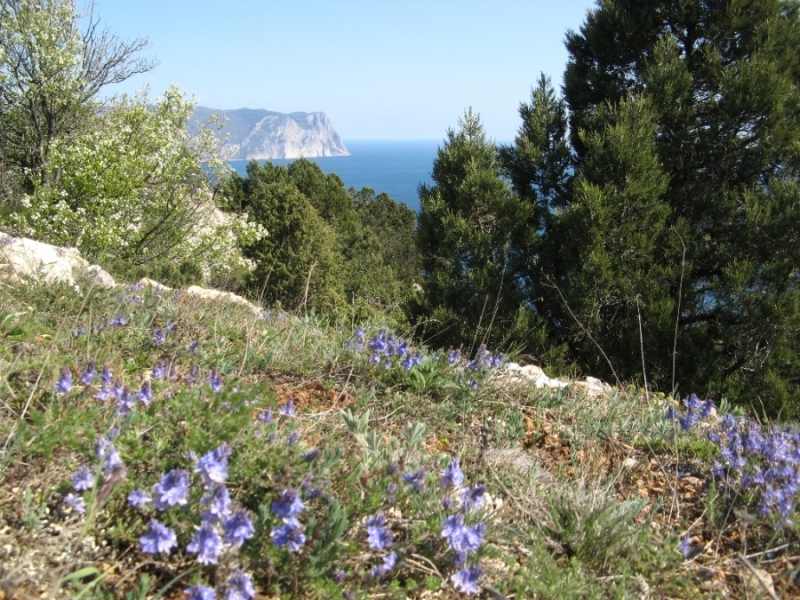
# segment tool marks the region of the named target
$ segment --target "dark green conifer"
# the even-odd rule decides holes
[[[523,306],[523,285],[518,272],[518,251],[522,245],[517,237],[525,232],[530,208],[515,195],[503,177],[495,146],[486,136],[478,116],[469,111],[459,122],[459,131],[449,130],[443,147],[438,150],[432,173],[434,186],[422,186],[420,190],[421,208],[418,237],[420,251],[423,257],[424,299],[419,311],[429,317],[430,332],[436,336],[433,343],[474,346],[485,341],[497,346],[525,335],[528,312]]]
[[[624,276],[640,282],[654,267],[663,278],[660,306],[674,305],[673,319],[677,319],[676,383],[682,392],[712,393],[751,403],[773,415],[800,412],[797,384],[800,377],[800,305],[797,270],[800,259],[800,223],[798,216],[800,153],[800,98],[797,87],[800,70],[800,23],[795,0],[732,0],[723,2],[665,0],[645,3],[629,0],[603,0],[578,31],[567,34],[570,57],[563,90],[569,107],[572,142],[578,156],[578,170],[590,170],[597,148],[593,141],[610,126],[602,117],[608,104],[616,107],[632,98],[649,100],[655,123],[651,144],[667,182],[661,196],[667,209],[651,236],[663,249],[654,248],[656,262],[634,263],[635,269]],[[670,358],[656,341],[657,385],[663,390],[672,384]],[[649,315],[643,317],[660,331],[656,339],[667,338],[670,327],[667,317]],[[629,346],[611,360],[626,365],[639,350]],[[592,182],[601,189],[614,183],[614,168]],[[686,246],[685,262],[675,257],[673,238],[679,236]],[[580,272],[595,264],[584,251]],[[577,187],[575,202],[587,198],[585,188]],[[638,315],[628,314],[624,331]],[[628,248],[614,250],[620,261]]]

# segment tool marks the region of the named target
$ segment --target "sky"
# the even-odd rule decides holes
[[[154,70],[107,89],[114,93],[134,93],[148,86],[152,96],[163,93],[171,84],[194,96],[200,105],[219,109],[258,108],[281,112],[325,112],[343,140],[442,140],[468,108],[479,114],[487,135],[498,142],[512,140],[520,126],[519,104],[527,101],[541,72],[560,88],[567,59],[564,43],[566,31],[579,29],[594,0],[225,0],[93,0],[95,14],[104,26],[123,39],[147,37],[151,46],[142,55],[159,61]],[[77,0],[78,7],[85,10],[90,0]]]

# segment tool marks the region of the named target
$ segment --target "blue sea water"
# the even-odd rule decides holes
[[[434,140],[414,141],[384,141],[363,140],[359,141],[345,141],[345,145],[351,154],[346,156],[310,158],[326,173],[335,173],[341,178],[347,188],[353,187],[359,189],[365,187],[372,188],[377,194],[384,192],[397,201],[405,204],[417,212],[419,211],[418,187],[421,183],[432,184],[431,172],[437,149],[442,143]],[[245,167],[248,161],[239,160],[229,163],[239,174],[246,175]],[[285,165],[291,163],[292,159],[274,159],[268,162]]]

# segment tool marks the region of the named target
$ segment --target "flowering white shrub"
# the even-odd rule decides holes
[[[153,103],[145,91],[133,97],[123,96],[104,109],[98,107],[95,125],[72,139],[58,139],[52,148],[51,163],[56,176],[52,182],[24,199],[21,210],[10,216],[11,225],[21,234],[55,244],[77,246],[85,256],[98,261],[119,258],[141,265],[158,260],[192,260],[206,271],[248,267],[237,250],[237,242],[251,243],[267,233],[244,216],[222,214],[214,208],[211,186],[225,173],[225,164],[219,153],[213,122],[191,133],[187,124],[196,104],[174,87]]]

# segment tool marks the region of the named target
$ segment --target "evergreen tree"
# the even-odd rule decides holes
[[[632,0],[604,0],[590,13],[580,31],[567,34],[569,57],[564,90],[570,113],[571,136],[578,158],[578,170],[591,170],[597,137],[614,125],[603,118],[607,105],[620,106],[631,98],[649,98],[655,124],[651,144],[667,182],[661,198],[670,211],[659,214],[653,239],[664,247],[660,259],[656,249],[653,263],[640,262],[628,276],[634,283],[655,267],[663,284],[661,298],[649,301],[667,309],[671,302],[677,324],[677,384],[681,390],[726,395],[774,414],[800,415],[800,399],[795,385],[800,379],[800,306],[797,271],[800,230],[798,211],[800,160],[800,98],[797,87],[800,70],[800,8],[795,0],[665,0],[643,3]],[[664,390],[671,385],[671,359],[656,341],[656,385]],[[667,339],[670,328],[667,318],[658,317],[654,339]],[[685,260],[676,256],[666,230],[686,244]],[[637,352],[629,346],[611,360],[626,365]],[[613,169],[591,182],[601,189],[613,180]],[[585,252],[576,272],[585,272],[593,263]],[[621,329],[633,329],[634,314],[628,314]],[[578,187],[575,202],[586,202],[586,190]]]
[[[383,262],[391,268],[397,278],[406,289],[420,282],[421,270],[420,256],[416,244],[416,226],[417,214],[407,206],[394,200],[385,193],[375,194],[374,190],[366,187],[358,191],[351,190],[355,209],[360,218],[361,229],[370,231],[378,242]]]
[[[641,99],[621,101],[617,106],[600,107],[593,116],[604,124],[594,132],[587,132],[580,140],[587,153],[581,171],[575,180],[569,209],[558,215],[545,240],[546,256],[561,253],[560,271],[542,265],[543,285],[556,291],[548,297],[551,304],[547,313],[552,323],[557,324],[556,339],[569,345],[572,358],[590,373],[608,373],[620,379],[643,381],[646,376],[661,383],[669,382],[669,364],[676,298],[664,293],[680,275],[680,243],[669,228],[670,208],[663,196],[668,185],[653,144],[655,122],[650,102]]]
[[[424,299],[417,309],[417,317],[426,316],[436,344],[446,344],[475,346],[484,340],[496,346],[521,339],[527,330],[529,312],[523,305],[518,252],[522,245],[517,237],[525,231],[529,216],[529,206],[516,197],[503,177],[494,144],[487,139],[478,116],[468,111],[460,122],[458,131],[449,130],[443,147],[439,149],[432,170],[433,186],[420,186],[421,208],[418,231],[419,248],[423,258]]]
[[[336,233],[319,215],[313,205],[296,187],[284,167],[275,167],[269,162],[260,167],[255,160],[247,165],[247,179],[234,174],[227,187],[228,205],[238,211],[246,212],[250,218],[265,228],[269,235],[244,247],[245,256],[257,263],[248,285],[249,293],[268,304],[279,303],[288,308],[313,308],[319,310],[331,310],[343,302],[343,290],[340,278],[340,255],[337,251]]]

